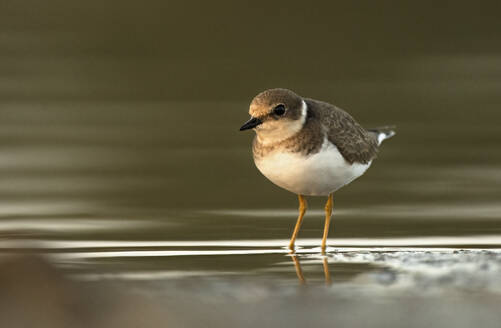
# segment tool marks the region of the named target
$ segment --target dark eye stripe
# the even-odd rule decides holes
[[[276,115],[280,116],[284,114],[285,114],[286,110],[285,105],[281,104],[277,105],[273,110],[273,113]]]

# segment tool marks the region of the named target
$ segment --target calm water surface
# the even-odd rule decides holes
[[[253,165],[250,152],[251,134],[237,133],[238,124],[246,118],[246,102],[138,102],[126,103],[87,101],[73,102],[47,101],[42,105],[32,102],[4,104],[1,123],[2,149],[0,172],[2,177],[0,214],[1,250],[5,254],[31,248],[49,255],[52,260],[81,278],[172,279],[194,275],[203,277],[244,275],[295,283],[297,264],[284,250],[296,217],[296,197],[276,187],[262,177]],[[334,223],[330,243],[332,254],[375,250],[401,251],[407,248],[498,248],[501,244],[500,181],[497,123],[485,122],[480,126],[463,123],[447,124],[446,120],[396,121],[382,111],[383,117],[356,115],[368,126],[388,122],[398,125],[398,136],[385,143],[379,157],[365,176],[337,193],[335,199]],[[322,199],[313,199],[298,244],[302,247],[298,255],[315,275],[323,272],[322,257],[308,258],[317,252],[323,225]],[[328,257],[335,282],[354,278],[360,274],[375,270],[382,265],[368,261],[340,260],[334,255]]]
[[[109,281],[153,295],[162,288],[216,290],[224,283],[233,286],[225,292],[248,300],[269,296],[277,285],[283,293],[300,284],[333,285],[337,295],[386,296],[472,290],[501,297],[501,161],[499,123],[501,116],[501,48],[488,40],[492,29],[486,16],[472,29],[456,24],[461,31],[421,29],[404,21],[409,12],[381,4],[388,12],[361,31],[349,22],[370,15],[345,5],[346,17],[319,27],[300,28],[295,35],[314,42],[336,39],[317,55],[289,46],[292,36],[285,33],[281,50],[289,54],[286,59],[277,51],[264,57],[255,44],[271,47],[271,41],[258,38],[270,27],[286,32],[275,22],[250,28],[231,15],[229,20],[212,20],[195,12],[182,33],[175,32],[178,4],[163,12],[171,19],[126,5],[117,12],[115,6],[103,5],[97,17],[91,7],[83,4],[77,19],[62,14],[73,12],[66,4],[41,6],[34,1],[26,12],[8,0],[0,31],[0,171],[0,254],[4,256],[32,251],[43,255],[74,279],[91,283]],[[296,218],[297,197],[273,185],[256,171],[251,156],[252,133],[240,133],[237,128],[248,118],[248,103],[262,89],[281,86],[295,89],[298,93],[334,103],[350,112],[363,126],[397,125],[397,136],[385,142],[378,158],[364,176],[334,194],[334,220],[326,256],[320,256],[324,198],[313,198],[299,237],[299,252],[293,256],[285,248]],[[428,19],[443,27],[447,9],[434,8]],[[321,12],[310,12],[294,7],[287,17],[323,17]],[[129,23],[136,13],[143,29],[134,29]],[[459,51],[454,44],[461,44],[471,51]],[[251,8],[247,18],[255,17],[257,8]],[[469,8],[457,8],[470,18]],[[349,27],[341,34],[337,24]]]

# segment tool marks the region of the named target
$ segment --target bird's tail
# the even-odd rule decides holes
[[[390,138],[396,134],[395,130],[394,132],[395,126],[382,126],[384,127],[379,127],[367,130],[374,136],[374,137],[377,141],[379,146],[384,140],[385,140]]]

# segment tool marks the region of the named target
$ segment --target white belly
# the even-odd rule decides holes
[[[345,160],[338,150],[336,146],[325,140],[320,152],[306,156],[297,153],[285,152],[276,152],[259,159],[254,162],[262,174],[275,184],[287,190],[297,194],[315,196],[328,195],[362,175],[372,163],[364,164],[357,163],[351,164]]]

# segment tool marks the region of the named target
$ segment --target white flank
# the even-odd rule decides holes
[[[315,196],[324,196],[333,192],[352,181],[363,174],[367,170],[371,163],[365,164],[356,163],[352,164],[346,161],[337,148],[325,138],[321,150],[317,153],[306,156],[299,153],[285,152],[276,152],[259,159],[255,163],[260,172],[275,184],[285,189],[297,194]]]
[[[390,131],[386,132],[380,132],[378,135],[378,145],[379,145],[385,140],[390,138],[395,135],[395,132],[393,131]]]

